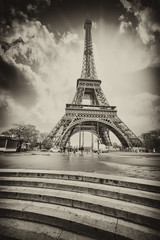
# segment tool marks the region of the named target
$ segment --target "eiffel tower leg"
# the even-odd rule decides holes
[[[72,102],[72,104],[81,104],[82,102],[83,97],[85,89],[83,88],[85,87],[79,87],[76,92],[76,93]]]
[[[79,132],[79,150],[81,146],[81,129]]]
[[[103,105],[108,106],[109,104],[106,98],[105,97],[105,96],[101,88],[100,87],[96,87],[98,88],[95,88],[95,92],[97,100],[99,105]]]
[[[117,116],[114,120],[114,123],[115,125],[122,134],[127,139],[129,147],[139,147],[143,146],[143,145],[139,138],[127,127],[121,119]],[[123,143],[123,139],[121,139],[122,145]]]
[[[67,119],[66,115],[65,114],[62,118],[53,129],[49,134],[45,140],[43,141],[52,141],[52,146],[55,147],[61,147],[61,137],[63,133],[64,133],[66,129],[69,125],[71,121],[71,119]]]
[[[93,153],[94,146],[94,142],[93,140],[94,138],[93,133],[91,133],[91,148]]]
[[[73,129],[72,131],[72,129],[69,129],[65,135],[65,136],[60,138],[59,145],[61,147],[65,147],[72,134]],[[63,135],[62,134],[62,136],[63,136]]]

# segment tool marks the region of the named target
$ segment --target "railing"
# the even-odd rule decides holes
[[[88,109],[103,110],[112,110],[110,111],[116,110],[116,106],[107,106],[93,105],[85,105],[79,104],[81,105],[75,104],[66,104],[66,109]]]

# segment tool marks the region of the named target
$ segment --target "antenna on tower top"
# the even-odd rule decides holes
[[[82,69],[81,78],[86,79],[98,79],[97,75],[96,70],[94,59],[93,51],[92,40],[91,31],[92,25],[92,21],[88,19],[86,19],[84,23],[85,34],[84,51],[83,58],[83,62]]]

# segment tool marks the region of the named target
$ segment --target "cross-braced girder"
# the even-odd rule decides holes
[[[128,135],[126,132],[121,130],[118,125],[116,126],[118,118],[117,120],[115,117],[115,122],[114,122],[107,118],[102,118],[96,119],[93,117],[85,117],[87,118],[82,117],[78,117],[78,116],[72,119],[72,121],[67,121],[68,117],[66,115],[66,124],[65,122],[66,127],[60,135],[58,131],[57,132],[54,136],[52,136],[55,141],[53,141],[55,146],[58,147],[62,147],[66,146],[67,143],[72,135],[76,132],[80,131],[79,125],[80,127],[81,125],[81,130],[85,128],[83,127],[87,125],[95,126],[93,127],[95,128],[90,131],[92,132],[98,136],[103,144],[107,145],[111,145],[110,139],[107,134],[108,130],[113,132],[117,137],[120,141],[124,147],[131,147],[142,146],[142,145],[139,139],[133,134]],[[57,135],[59,136],[57,139]],[[137,141],[134,140],[136,139]]]
[[[109,106],[109,104],[104,94],[100,85],[101,85],[101,81],[99,80],[94,80],[78,79],[77,82],[77,89],[76,93],[72,102],[72,104],[80,105],[84,105],[83,103],[83,99],[87,98],[90,99],[90,105],[97,106]]]
[[[83,58],[83,62],[82,69],[81,78],[88,79],[98,79],[97,76],[96,69],[94,61],[93,51],[92,40],[91,32],[92,22],[91,20],[86,20],[84,25],[85,33],[84,53]]]

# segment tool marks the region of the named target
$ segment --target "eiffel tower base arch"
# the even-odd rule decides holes
[[[125,124],[117,117],[115,117],[114,121],[112,121],[108,118],[84,118],[76,117],[72,119],[70,117],[70,119],[65,115],[59,122],[57,127],[54,128],[52,132],[48,135],[48,138],[51,138],[53,143],[53,147],[61,148],[65,147],[67,143],[72,136],[80,131],[87,131],[92,133],[98,137],[100,141],[100,143],[105,145],[107,146],[111,146],[112,144],[109,135],[109,131],[113,132],[117,137],[121,143],[124,148],[133,147],[138,147],[142,146],[141,141],[126,127],[128,126],[122,127]]]

